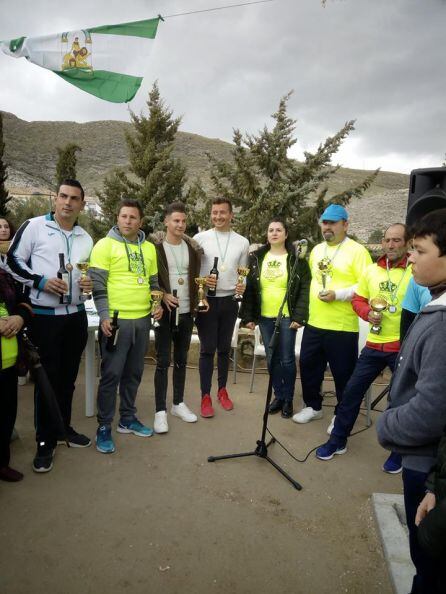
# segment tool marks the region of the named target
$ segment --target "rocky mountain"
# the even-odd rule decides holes
[[[83,150],[78,154],[78,175],[89,196],[94,196],[96,190],[101,188],[103,180],[114,167],[128,165],[125,137],[125,131],[131,129],[130,123],[119,121],[102,121],[85,123],[48,121],[26,122],[9,113],[4,112],[5,159],[8,165],[8,186],[12,194],[28,194],[51,191],[54,180],[57,152],[56,148],[70,142],[78,144]],[[349,208],[351,215],[351,230],[360,238],[366,240],[373,230],[383,228],[391,222],[404,220],[407,199],[408,175],[381,171],[376,181],[361,200],[353,200]],[[187,168],[189,181],[199,176],[205,185],[209,185],[209,167],[206,153],[208,152],[221,159],[230,160],[232,144],[216,139],[212,139],[188,132],[178,132],[174,154],[182,159]],[[330,181],[329,192],[336,192],[362,180],[368,171],[341,168]]]

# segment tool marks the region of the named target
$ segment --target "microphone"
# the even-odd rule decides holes
[[[295,254],[297,258],[303,259],[305,256],[307,252],[308,248],[308,240],[306,239],[300,239],[302,240],[297,240],[293,242],[293,245],[295,249]]]

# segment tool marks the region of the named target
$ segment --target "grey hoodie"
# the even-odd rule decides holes
[[[436,460],[438,443],[446,424],[446,292],[427,305],[418,315],[408,330],[400,351],[397,366],[393,375],[389,398],[389,408],[379,417],[377,425],[378,440],[384,448],[403,454],[403,467],[422,472],[428,472]]]

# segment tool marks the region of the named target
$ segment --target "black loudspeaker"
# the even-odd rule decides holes
[[[407,208],[406,223],[409,227],[426,214],[434,210],[442,208],[446,208],[446,167],[418,169],[411,171]]]

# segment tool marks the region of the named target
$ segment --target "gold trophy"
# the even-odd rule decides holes
[[[388,303],[386,299],[382,296],[378,296],[370,300],[370,305],[373,311],[373,312],[381,314],[387,309]],[[380,334],[382,328],[381,325],[381,319],[380,322],[374,322],[371,327],[370,332],[374,334]]]
[[[89,262],[87,261],[81,261],[83,262],[78,262],[77,261],[76,266],[81,273],[81,280],[85,279],[87,276],[87,272],[89,268]],[[86,300],[91,299],[92,295],[88,292],[87,292],[83,289],[81,294]]]
[[[198,287],[198,304],[196,310],[199,312],[207,312],[209,308],[209,304],[205,297],[205,292],[204,288],[206,284],[207,277],[198,277],[194,279]]]
[[[247,276],[249,273],[249,268],[240,266],[238,267],[237,268],[237,273],[238,275],[237,284],[245,284],[245,280]],[[243,295],[239,294],[238,295],[237,291],[233,298],[235,301],[240,302],[243,300]]]
[[[160,306],[164,294],[163,291],[159,290],[153,290],[149,293],[151,293],[152,303],[151,312],[152,317],[154,314]],[[156,328],[160,326],[158,320],[154,320],[153,323],[153,327]]]
[[[318,294],[322,296],[326,296],[329,292],[327,288],[327,284],[331,278],[332,270],[332,263],[329,257],[325,257],[318,262],[318,266],[322,285],[322,289]]]

